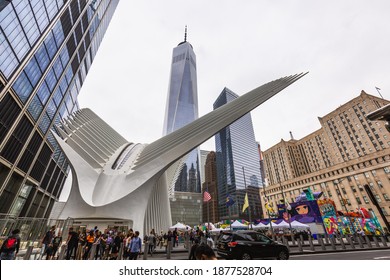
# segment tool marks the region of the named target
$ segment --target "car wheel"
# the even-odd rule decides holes
[[[289,256],[287,251],[283,250],[281,250],[277,256],[277,259],[280,260],[288,260]]]
[[[245,252],[244,252],[241,257],[242,260],[251,260],[252,259],[250,254]]]

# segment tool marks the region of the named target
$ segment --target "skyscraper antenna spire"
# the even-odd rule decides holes
[[[184,42],[188,41],[187,40],[187,26],[186,24],[185,29]]]

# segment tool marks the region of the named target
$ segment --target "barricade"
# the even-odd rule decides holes
[[[308,236],[310,248],[311,251],[315,251],[315,246],[314,248],[313,240],[311,235]]]
[[[331,246],[333,250],[336,250],[336,246],[335,237],[333,235],[329,238],[330,240]]]
[[[388,247],[387,244],[386,240],[384,236],[381,236],[380,238],[384,247]]]
[[[357,237],[359,245],[360,248],[364,248],[363,241],[363,239],[361,235],[357,236]]]
[[[352,236],[347,236],[346,238],[348,242],[352,249],[355,249],[355,246],[351,237]]]
[[[372,245],[370,240],[368,236],[365,236],[365,240],[369,248],[372,248]]]
[[[339,241],[342,248],[342,250],[346,250],[346,246],[343,239],[343,235],[342,234],[339,238]]]
[[[300,239],[297,240],[298,248],[299,252],[303,252],[303,249],[302,244]]]
[[[321,236],[318,235],[317,239],[318,239],[319,244],[321,245],[321,249],[324,251],[326,251],[326,247],[323,240]]]
[[[373,239],[376,247],[379,248],[381,247],[378,241],[377,236],[373,236]]]

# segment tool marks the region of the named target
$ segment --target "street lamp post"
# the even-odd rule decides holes
[[[271,218],[270,213],[268,208],[266,206],[266,210],[268,215],[270,227],[272,239],[274,239],[274,234]],[[270,201],[267,195],[265,183],[263,189],[264,193],[264,197],[265,197],[267,201],[266,203],[271,203],[268,201]],[[261,175],[261,165],[260,160],[259,163],[260,173]]]

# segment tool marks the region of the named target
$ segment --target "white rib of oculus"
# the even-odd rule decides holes
[[[153,228],[166,230],[171,224],[171,217],[165,172],[168,167],[178,159],[210,138],[223,128],[229,125],[308,73],[301,73],[276,80],[259,87],[196,120],[189,124],[149,144],[136,144],[129,142],[120,135],[89,109],[81,109],[74,114],[57,129],[63,139],[56,135],[56,139],[69,160],[71,165],[73,177],[72,188],[69,198],[62,213],[61,218],[106,218],[133,220],[133,228],[142,232],[148,231]]]

